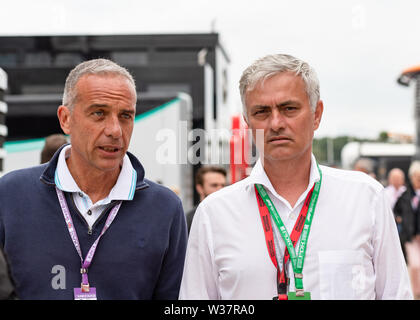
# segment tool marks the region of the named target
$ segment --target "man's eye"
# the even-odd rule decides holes
[[[93,112],[93,114],[94,115],[99,117],[104,115],[104,112],[102,111],[97,111]]]
[[[256,110],[254,113],[254,115],[262,114],[266,112],[266,110],[264,109],[259,109],[261,110]]]
[[[285,107],[283,110],[288,113],[294,112],[299,108],[292,106],[287,106],[289,107]]]
[[[131,119],[132,118],[132,114],[126,113],[125,113],[121,115],[124,119]]]

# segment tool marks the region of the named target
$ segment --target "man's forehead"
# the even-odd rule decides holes
[[[289,71],[283,71],[285,72],[280,72],[269,75],[260,79],[254,83],[249,86],[246,91],[247,93],[250,92],[258,90],[263,90],[268,82],[270,82],[281,79],[281,80],[287,82],[285,83],[300,82],[303,84],[304,82],[301,76],[297,75],[293,72]]]
[[[203,176],[204,180],[219,179],[225,179],[225,177],[222,173],[214,171],[208,171],[210,172],[206,172]]]
[[[130,81],[125,77],[121,75],[115,74],[88,74],[82,76],[78,81],[76,85],[77,90],[76,92],[77,94],[76,99],[81,98],[81,92],[85,96],[87,95],[91,97],[99,97],[104,94],[111,96],[113,95],[118,96],[125,96],[133,99],[134,107],[135,107],[137,99],[137,95],[135,89]]]
[[[106,83],[110,83],[108,84],[114,83],[114,84],[118,82],[123,83],[125,83],[135,91],[135,89],[133,85],[130,80],[126,77],[122,75],[114,73],[100,73],[98,74],[86,74],[81,76],[78,80],[76,84],[76,86],[84,85],[89,84]]]
[[[307,93],[305,83],[302,77],[291,72],[284,72],[275,75],[261,82],[253,89],[246,92],[245,101],[247,108],[254,108],[262,106],[275,105],[279,105],[300,104],[304,101],[309,103],[309,97]]]

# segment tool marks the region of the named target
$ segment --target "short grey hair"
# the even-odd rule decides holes
[[[361,157],[363,158],[358,158],[355,162],[353,166],[356,169],[364,169],[366,172],[371,173],[374,171],[375,161],[369,158]]]
[[[412,162],[409,168],[408,173],[409,177],[411,178],[416,172],[420,172],[420,161],[416,160]]]
[[[81,77],[85,75],[113,75],[125,77],[133,87],[136,101],[137,101],[137,95],[135,82],[131,74],[125,68],[120,66],[111,60],[101,58],[99,59],[94,59],[83,62],[79,64],[73,69],[70,72],[66,80],[63,95],[62,104],[72,109],[73,109],[77,99],[77,91],[76,86]]]
[[[247,91],[252,91],[258,84],[262,84],[265,80],[283,72],[292,72],[296,75],[301,77],[305,83],[306,91],[312,111],[315,112],[317,104],[320,98],[320,90],[319,81],[314,69],[307,63],[290,55],[284,54],[277,54],[273,55],[268,55],[257,60],[244,71],[239,82],[239,87],[243,108],[244,117],[247,118],[247,107],[245,101]]]

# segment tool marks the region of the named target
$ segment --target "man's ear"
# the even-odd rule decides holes
[[[322,118],[323,110],[323,101],[321,100],[319,100],[317,104],[314,116],[314,131],[317,130],[320,124]]]
[[[197,193],[201,196],[205,195],[204,194],[203,186],[199,184],[196,184],[195,186]]]
[[[243,112],[242,117],[243,115],[243,119],[247,126],[249,127],[248,120],[247,121],[247,117]]]
[[[62,105],[60,105],[57,111],[57,115],[62,129],[65,134],[71,134],[70,125],[71,110],[66,106]]]
[[[199,192],[199,194],[203,192],[203,188],[200,184],[196,184],[195,187],[198,194]]]

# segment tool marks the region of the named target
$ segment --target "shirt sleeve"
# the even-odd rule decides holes
[[[195,214],[190,231],[184,268],[183,276],[181,284],[179,299],[184,300],[216,300],[220,299],[217,287],[217,270],[215,266],[212,230],[209,218],[204,205],[200,204]]]
[[[382,300],[413,299],[411,287],[406,264],[403,254],[393,213],[388,201],[386,200],[384,190],[381,190],[375,200],[374,205],[373,244],[374,248],[373,257],[373,261],[376,279],[375,289],[376,293],[376,299]]]

